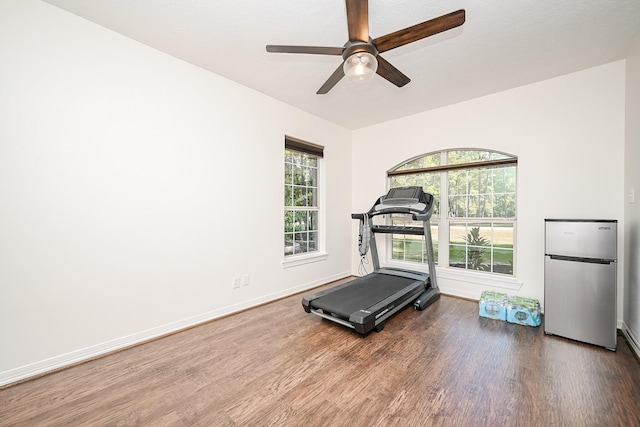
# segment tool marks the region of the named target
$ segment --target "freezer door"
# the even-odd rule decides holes
[[[617,259],[616,251],[617,233],[617,221],[577,221],[545,220],[545,254],[566,256],[570,257],[604,259],[611,260]]]
[[[560,260],[545,256],[545,268],[544,327],[545,333],[557,335],[615,350],[617,334],[616,309],[616,263],[605,264]]]

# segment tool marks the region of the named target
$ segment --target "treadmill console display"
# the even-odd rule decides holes
[[[370,210],[369,215],[375,215],[399,213],[424,215],[430,210],[433,197],[424,193],[423,188],[418,186],[413,186],[409,187],[400,187],[390,189],[386,195],[380,197],[372,209]],[[413,218],[419,221],[420,218]]]
[[[386,196],[382,201],[382,204],[387,205],[412,205],[418,203],[420,195],[422,189],[419,187],[403,187],[399,188],[394,188],[390,189]]]

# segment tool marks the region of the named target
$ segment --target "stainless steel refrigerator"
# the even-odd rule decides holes
[[[583,220],[545,219],[544,311],[544,330],[546,334],[552,334],[604,347],[615,351],[617,342],[616,298],[617,256],[617,220]]]

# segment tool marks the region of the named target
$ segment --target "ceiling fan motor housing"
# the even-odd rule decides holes
[[[365,52],[369,53],[374,56],[377,56],[378,52],[370,38],[369,42],[357,41],[349,41],[344,45],[344,49],[342,55],[343,59],[345,60],[355,53],[361,52]]]

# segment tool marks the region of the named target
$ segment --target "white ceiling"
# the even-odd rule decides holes
[[[625,58],[634,36],[640,32],[640,0],[450,0],[369,0],[370,36],[375,38],[459,9],[466,9],[466,21],[463,26],[384,53],[384,57],[413,81],[400,89],[378,76],[365,84],[357,84],[343,78],[327,95],[315,95],[318,89],[343,60],[338,56],[266,53],[266,44],[343,46],[348,39],[345,4],[343,0],[43,0],[138,41],[350,129],[355,129]]]

